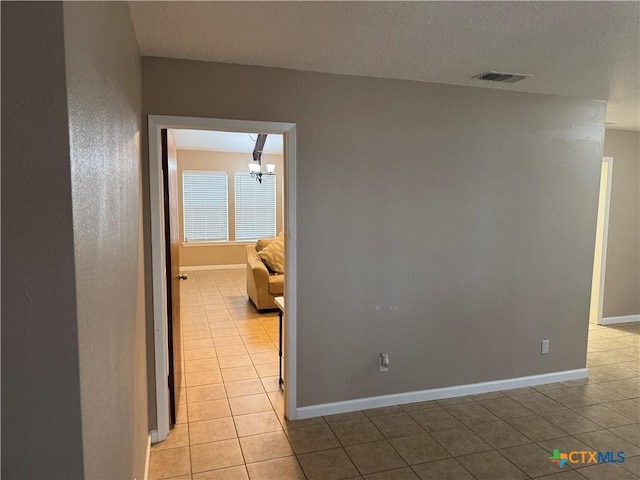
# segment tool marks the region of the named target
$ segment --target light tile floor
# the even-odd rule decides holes
[[[283,419],[283,397],[277,382],[278,313],[258,314],[245,300],[245,270],[193,271],[181,290],[185,378],[184,394],[178,409],[178,423],[167,440],[152,447],[149,479],[198,480],[283,480],[292,479],[327,480],[350,479],[382,480],[502,480],[538,478],[569,480],[640,479],[640,324],[590,328],[588,363],[590,374],[589,380],[570,381],[479,395],[390,407],[292,422]],[[626,460],[623,464],[577,465],[560,468],[547,460],[554,448],[564,452],[579,450],[625,451]]]

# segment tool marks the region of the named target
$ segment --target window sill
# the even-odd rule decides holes
[[[181,242],[182,247],[204,247],[239,246],[252,245],[256,243],[255,241],[234,241],[230,242]]]

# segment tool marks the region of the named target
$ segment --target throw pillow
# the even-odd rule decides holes
[[[262,250],[266,247],[276,239],[275,237],[271,238],[267,238],[259,239],[256,244],[256,251],[260,252]]]
[[[284,274],[284,237],[280,235],[260,251],[258,252],[257,256],[264,262],[268,269],[277,274]]]

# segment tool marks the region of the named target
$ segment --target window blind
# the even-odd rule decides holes
[[[248,241],[268,237],[274,237],[276,233],[276,175],[266,175],[262,177],[262,184],[259,183],[247,173],[238,172],[234,174],[235,196],[235,241]]]
[[[228,179],[227,172],[184,171],[182,176],[183,182],[183,204],[184,238],[185,242],[222,241],[228,241]]]

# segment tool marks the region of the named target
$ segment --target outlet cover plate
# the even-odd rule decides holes
[[[381,354],[379,358],[379,362],[380,372],[387,372],[389,369],[388,365],[387,367],[383,366],[383,362],[385,354]],[[386,355],[386,359],[388,363],[388,355]]]

